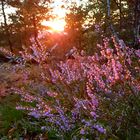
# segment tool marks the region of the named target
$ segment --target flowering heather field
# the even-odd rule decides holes
[[[30,48],[32,51],[25,50],[19,53],[22,55],[22,60],[17,64],[5,63],[0,65],[0,137],[2,140],[11,139],[23,139],[66,140],[140,140],[140,50],[135,50],[131,48],[124,46],[122,42],[117,43],[112,39],[105,38],[102,45],[97,44],[97,51],[92,55],[87,55],[86,52],[73,48],[71,51],[71,57],[67,57],[60,61],[50,55],[44,48],[40,48],[35,44]]]

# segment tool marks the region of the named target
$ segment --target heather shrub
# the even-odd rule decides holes
[[[91,56],[87,56],[85,52],[76,50],[72,55],[72,58],[56,63],[47,64],[44,58],[47,58],[40,53],[35,49],[34,59],[39,63],[38,68],[38,77],[34,81],[30,79],[33,71],[28,71],[26,72],[28,84],[21,89],[17,89],[13,88],[14,91],[21,96],[21,103],[16,108],[19,110],[24,110],[29,116],[34,118],[36,123],[37,121],[41,124],[37,126],[42,130],[41,134],[47,134],[50,140],[52,135],[57,139],[103,139],[136,139],[139,135],[139,110],[140,100],[139,93],[140,87],[139,82],[140,78],[139,71],[140,73],[139,60],[139,52],[125,46],[121,40],[119,44],[113,39],[109,39],[105,38],[103,45],[97,45],[97,52]],[[25,60],[31,58],[32,60],[31,54],[26,53]],[[34,84],[39,81],[39,85]]]

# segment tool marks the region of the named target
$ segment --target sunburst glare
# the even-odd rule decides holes
[[[42,21],[41,25],[42,24],[44,26],[48,26],[49,27],[51,31],[56,32],[60,32],[64,31],[64,30],[66,23],[64,19],[56,19],[49,21],[44,21],[46,20]]]

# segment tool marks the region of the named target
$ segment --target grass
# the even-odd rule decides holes
[[[20,70],[18,70],[14,71],[14,65],[13,65],[9,63],[1,63],[0,66],[0,137],[6,136],[10,137],[11,134],[15,132],[17,124],[23,117],[24,116],[23,112],[19,111],[15,109],[16,104],[19,100],[19,99],[18,95],[15,95],[11,93],[10,89],[14,86],[20,87],[22,78],[22,75],[20,74]]]
[[[15,138],[18,139],[23,136],[23,137],[28,139],[31,137],[36,137],[36,132],[38,132],[38,126],[36,128],[35,125],[40,125],[38,123],[38,121],[36,124],[32,125],[31,124],[32,121],[31,118],[27,117],[23,111],[16,110],[16,106],[17,104],[20,100],[19,95],[15,95],[11,90],[12,87],[19,88],[19,89],[23,87],[26,88],[32,88],[28,85],[30,85],[30,81],[26,80],[26,76],[25,78],[24,73],[26,71],[30,71],[30,70],[34,71],[32,75],[29,77],[28,77],[32,82],[35,85],[33,86],[38,88],[37,85],[41,85],[41,81],[36,81],[37,74],[38,69],[37,66],[33,65],[32,67],[28,67],[21,69],[21,67],[16,66],[9,63],[1,63],[0,66],[0,138],[2,138],[2,140],[13,139]]]

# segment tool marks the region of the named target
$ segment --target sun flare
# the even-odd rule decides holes
[[[54,19],[56,20],[49,21],[45,21],[45,20],[40,23],[44,26],[48,26],[49,27],[51,31],[56,32],[60,32],[64,31],[64,30],[66,23],[64,19],[59,20],[61,19]]]
[[[53,7],[51,15],[52,14],[55,18],[52,19],[48,21],[44,20],[41,22],[42,25],[50,28],[50,30],[48,31],[55,32],[63,32],[65,28],[66,23],[65,18],[67,11],[62,5],[65,3],[58,1],[54,4],[58,4],[54,6],[56,7]]]

